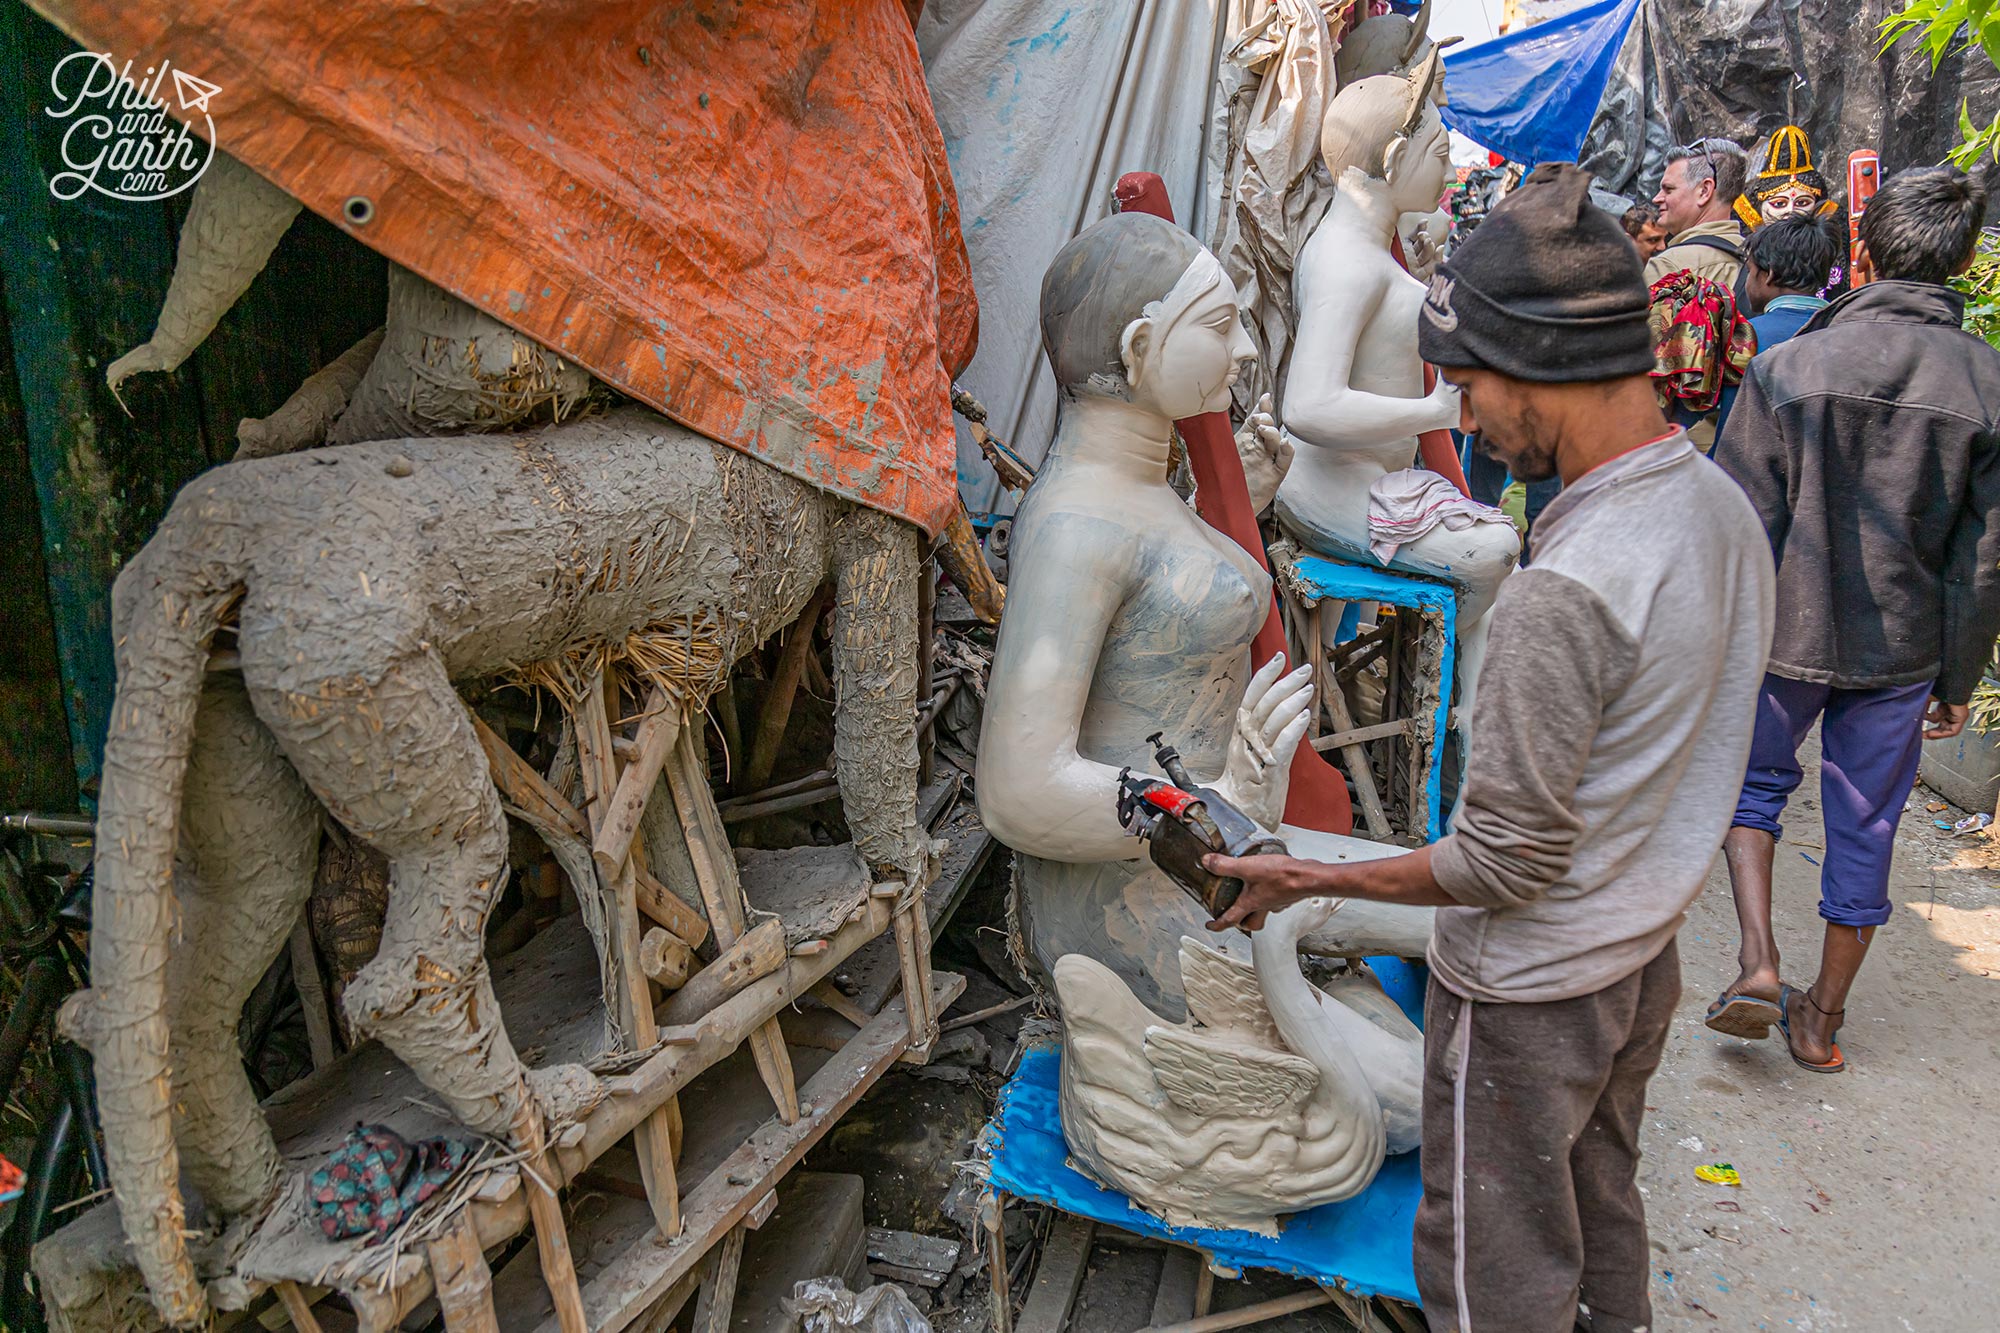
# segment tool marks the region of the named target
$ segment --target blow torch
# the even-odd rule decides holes
[[[1288,846],[1211,788],[1195,784],[1186,771],[1177,750],[1167,745],[1158,731],[1148,738],[1168,782],[1121,769],[1117,811],[1121,825],[1146,841],[1151,861],[1170,879],[1204,907],[1214,920],[1228,911],[1245,888],[1242,879],[1216,875],[1204,868],[1201,858],[1212,852],[1237,857],[1288,854]]]

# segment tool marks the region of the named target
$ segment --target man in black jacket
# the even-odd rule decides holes
[[[1920,168],[1897,174],[1873,198],[1862,220],[1863,270],[1874,278],[1810,318],[1798,336],[1751,362],[1715,458],[1743,487],[1766,526],[1778,564],[1776,631],[1743,791],[1725,848],[1741,928],[1740,975],[1709,1008],[1708,1026],[1731,1035],[1761,1038],[1778,1025],[1796,1062],[1810,1071],[1839,1072],[1845,1063],[1836,1041],[1848,992],[1876,928],[1891,917],[1887,881],[1895,830],[1917,769],[1921,738],[1944,739],[1963,730],[1968,701],[2000,634],[2000,352],[1960,328],[1966,301],[1945,283],[1972,260],[1987,201],[1983,189],[1953,168]],[[1826,923],[1819,977],[1802,992],[1782,984],[1771,924],[1771,867],[1785,801],[1803,777],[1794,752],[1822,716],[1822,801],[1826,834],[1820,914]]]

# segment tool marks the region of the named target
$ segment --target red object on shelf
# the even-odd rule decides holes
[[[1215,412],[1176,422],[1187,449],[1197,488],[1196,510],[1209,525],[1233,539],[1268,572],[1269,567],[1227,412]],[[1352,808],[1344,777],[1317,751],[1302,742],[1293,759],[1284,820],[1298,827],[1347,835],[1353,828]],[[1134,172],[1120,177],[1114,192],[1121,211],[1149,213],[1173,222],[1172,210],[1161,178],[1157,174]],[[1285,650],[1285,640],[1274,594],[1271,611],[1252,644],[1252,667],[1259,667]]]

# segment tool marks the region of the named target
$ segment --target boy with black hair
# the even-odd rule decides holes
[[[1757,345],[1760,354],[1792,338],[1814,314],[1829,302],[1817,294],[1826,288],[1839,255],[1839,239],[1829,225],[1819,218],[1801,217],[1770,221],[1751,234],[1746,244],[1747,289],[1754,314],[1750,321],[1758,336]]]
[[[1724,848],[1741,928],[1740,974],[1709,1009],[1708,1027],[1738,1037],[1759,1038],[1778,1026],[1797,1065],[1829,1074],[1845,1068],[1837,1039],[1849,990],[1876,929],[1892,916],[1887,884],[1895,832],[1917,768],[1922,740],[1955,737],[1965,726],[1969,698],[2000,634],[2000,351],[1961,329],[1966,299],[1944,283],[1972,262],[1986,206],[1986,191],[1956,168],[1918,168],[1889,179],[1861,220],[1859,270],[1871,280],[1809,317],[1800,336],[1752,360],[1715,459],[1742,487],[1763,521],[1778,565],[1776,634],[1759,704],[1747,774]],[[1795,752],[1816,719],[1822,725],[1822,805],[1826,832],[1820,913],[1826,924],[1818,977],[1803,991],[1782,983],[1771,925],[1771,872],[1780,816],[1803,775]]]
[[[1751,309],[1758,312],[1749,319],[1759,355],[1795,337],[1816,312],[1830,303],[1817,293],[1826,287],[1839,254],[1839,239],[1833,228],[1821,219],[1803,216],[1772,221],[1753,232],[1747,242],[1745,262],[1746,290]],[[1725,430],[1739,387],[1723,388],[1716,427],[1718,439]]]

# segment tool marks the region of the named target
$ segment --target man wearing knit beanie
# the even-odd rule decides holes
[[[1331,866],[1284,857],[1208,858],[1210,870],[1243,878],[1248,888],[1221,922],[1256,929],[1266,912],[1313,895],[1438,906],[1426,1009],[1422,1203],[1416,1220],[1415,1268],[1431,1328],[1465,1333],[1570,1333],[1581,1318],[1594,1333],[1631,1333],[1651,1326],[1647,1232],[1635,1175],[1645,1097],[1681,987],[1675,937],[1730,822],[1772,631],[1773,569],[1761,525],[1737,487],[1661,417],[1648,380],[1647,291],[1637,256],[1614,221],[1588,201],[1589,176],[1571,165],[1541,165],[1488,218],[1437,274],[1419,316],[1422,354],[1462,391],[1462,428],[1524,481],[1560,476],[1565,486],[1532,532],[1533,563],[1503,584],[1469,733],[1462,811],[1444,840],[1399,858]]]

